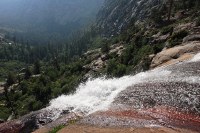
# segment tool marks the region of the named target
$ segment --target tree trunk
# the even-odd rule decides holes
[[[168,17],[168,22],[170,20],[171,16],[172,8],[173,4],[173,0],[169,0],[169,4]]]

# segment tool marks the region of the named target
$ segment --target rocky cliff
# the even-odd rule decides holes
[[[127,28],[131,21],[143,21],[152,14],[151,13],[151,12],[153,8],[156,9],[161,8],[164,3],[166,3],[166,0],[114,0],[116,1],[110,0],[106,0],[105,3],[104,7],[101,9],[97,16],[97,25],[101,28],[102,28],[106,36],[107,35],[113,35],[121,33],[121,31],[122,31]]]

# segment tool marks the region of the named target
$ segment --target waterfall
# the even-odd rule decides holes
[[[50,102],[50,106],[45,109],[49,110],[53,112],[53,119],[57,119],[63,111],[68,111],[78,113],[82,113],[80,114],[87,115],[93,113],[97,111],[103,111],[109,109],[109,108],[111,104],[119,93],[124,90],[128,87],[137,84],[145,82],[162,82],[162,81],[166,82],[166,80],[172,81],[176,79],[179,80],[185,80],[185,78],[183,75],[182,79],[176,77],[176,73],[174,76],[171,70],[170,69],[166,69],[166,67],[160,67],[149,71],[140,73],[133,76],[132,75],[126,76],[119,78],[108,78],[102,77],[94,79],[90,79],[84,83],[81,83],[74,94],[67,95],[63,95],[55,99],[54,99]],[[192,59],[191,60],[192,62],[200,60],[200,54],[198,54]],[[185,77],[187,78],[189,79],[189,77]],[[199,76],[198,79],[199,81]]]

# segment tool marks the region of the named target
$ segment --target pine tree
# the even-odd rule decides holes
[[[14,76],[13,74],[9,73],[7,78],[6,85],[7,86],[9,87],[10,86],[14,84],[15,83]]]
[[[27,67],[25,72],[24,79],[26,79],[26,80],[30,78],[31,74],[31,72],[29,68]]]
[[[167,0],[169,1],[169,5],[168,16],[168,22],[170,20],[171,16],[172,8],[174,1],[175,0]]]
[[[37,60],[34,64],[34,74],[40,74],[40,62]]]

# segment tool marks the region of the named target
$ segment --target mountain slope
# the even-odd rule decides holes
[[[56,0],[58,1],[51,0],[45,1],[47,0],[0,0],[0,28],[10,30],[8,29],[12,29],[17,32],[15,33],[27,39],[28,38],[40,41],[44,41],[52,40],[56,39],[56,41],[66,40],[65,38],[73,31],[77,30],[86,25],[92,20],[94,19],[96,14],[98,10],[101,6],[103,2],[102,0],[97,0],[93,1],[89,0]]]
[[[156,16],[151,16],[154,14],[158,15],[156,17],[161,17],[166,19],[166,18],[169,14],[170,11],[171,15],[175,15],[176,11],[179,10],[189,10],[194,7],[195,7],[197,11],[200,4],[199,0],[171,0],[173,1],[167,0],[114,0],[116,1],[110,0],[105,0],[105,3],[103,7],[100,11],[97,16],[97,26],[102,29],[103,33],[104,34],[108,36],[119,34],[123,31],[128,28],[130,23],[137,23],[144,22],[150,18],[154,17]],[[172,10],[168,10],[170,9],[170,5],[172,6]],[[169,3],[172,2],[172,5]]]
[[[133,19],[139,21],[139,20],[143,20],[150,15],[152,7],[153,8],[157,8],[166,0],[115,0],[117,1],[110,0],[106,0],[105,3],[104,7],[102,8],[98,14],[98,23],[97,25],[105,30],[104,32],[108,35],[115,34],[119,34]]]

